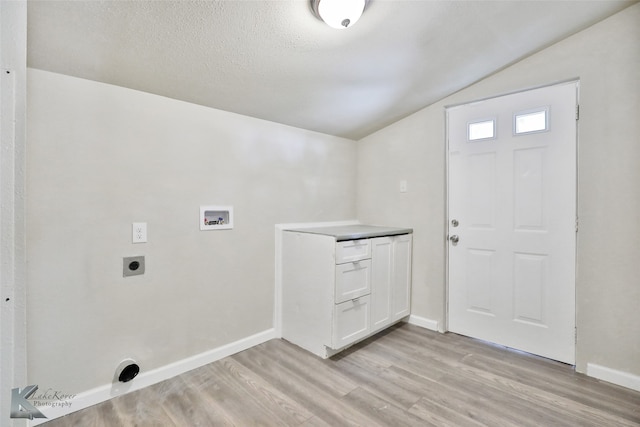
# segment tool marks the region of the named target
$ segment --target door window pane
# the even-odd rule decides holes
[[[541,110],[518,113],[514,116],[514,133],[519,134],[544,131],[548,130],[548,122],[547,118],[548,114],[548,108],[546,108]]]
[[[468,140],[471,141],[486,139],[495,138],[495,119],[491,120],[471,123],[468,124]]]

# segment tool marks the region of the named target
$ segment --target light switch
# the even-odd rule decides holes
[[[147,242],[147,223],[132,223],[132,243],[143,243]]]
[[[407,192],[407,181],[405,180],[401,180],[400,183],[400,192],[403,193]]]

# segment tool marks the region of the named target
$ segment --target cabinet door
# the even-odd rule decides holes
[[[337,350],[355,342],[360,339],[366,337],[370,331],[369,323],[370,303],[370,296],[366,295],[334,306],[333,327],[332,348]]]
[[[412,234],[407,234],[393,237],[392,286],[392,293],[391,297],[392,303],[392,322],[410,314],[411,294],[411,271],[412,249]]]
[[[371,281],[371,328],[373,332],[383,328],[392,322],[392,309],[391,300],[393,245],[393,241],[391,237],[381,237],[371,239],[372,262]]]

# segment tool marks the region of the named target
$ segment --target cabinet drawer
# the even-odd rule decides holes
[[[339,349],[353,343],[358,340],[368,335],[369,329],[370,296],[367,295],[362,297],[347,301],[334,306],[332,345],[332,349]]]
[[[371,257],[371,248],[369,239],[365,239],[361,240],[354,240],[338,242],[336,244],[336,264],[339,264],[366,259]]]
[[[334,301],[336,304],[344,302],[370,293],[371,287],[371,259],[352,262],[341,264],[336,266],[335,289]]]

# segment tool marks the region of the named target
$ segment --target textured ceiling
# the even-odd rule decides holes
[[[614,0],[518,1],[370,0],[360,21],[347,30],[333,30],[313,16],[307,0],[127,1],[48,1],[28,0],[28,66],[36,68],[117,85],[328,134],[359,139],[487,76],[508,65],[605,18],[635,2]]]

